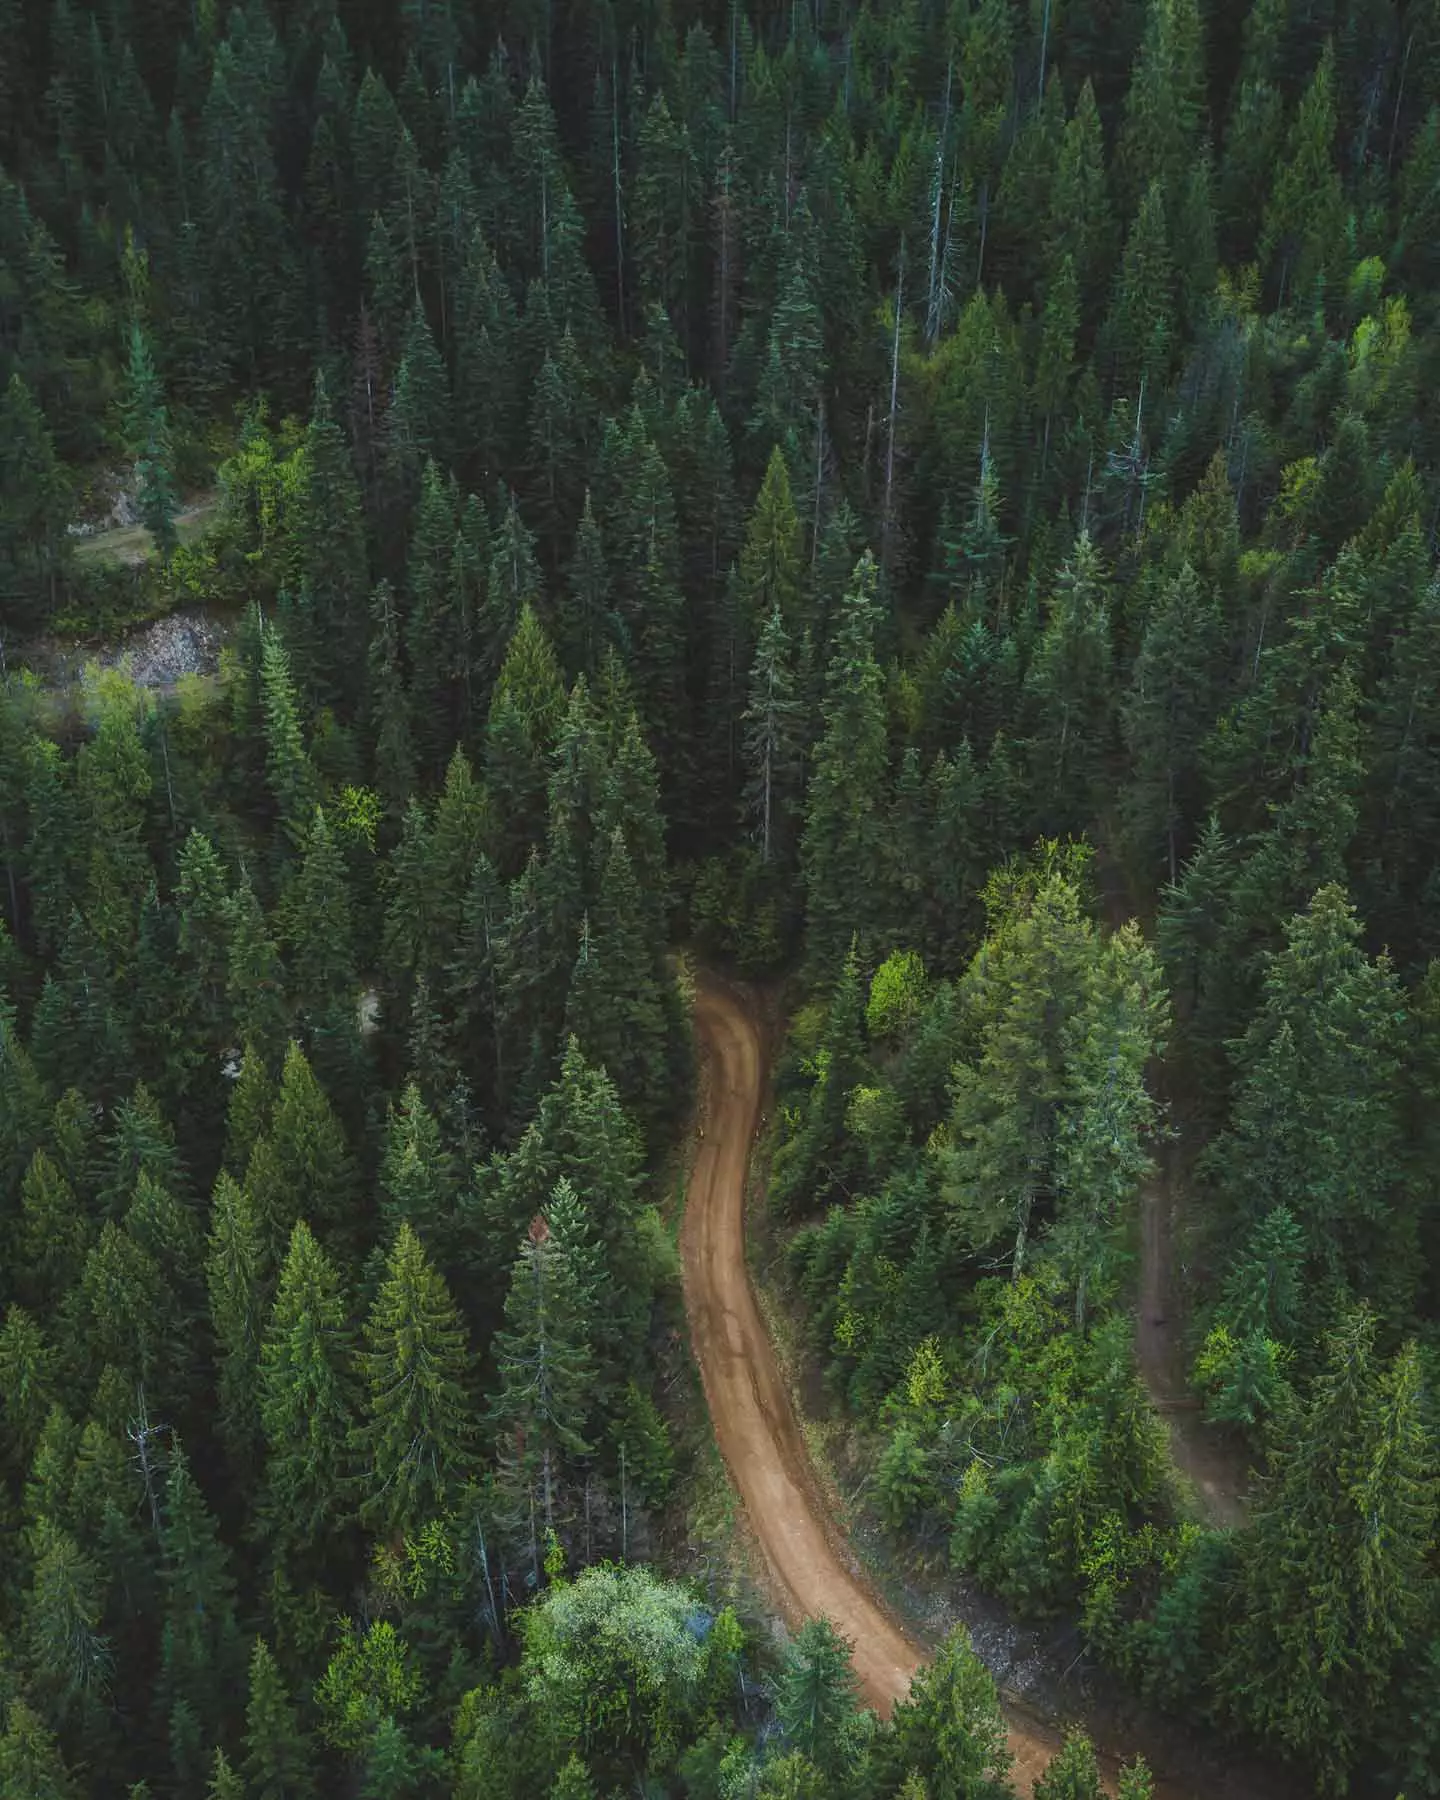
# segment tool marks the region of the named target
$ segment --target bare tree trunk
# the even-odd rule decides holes
[[[616,241],[617,319],[620,336],[625,337],[624,235],[623,230],[623,186],[621,177],[618,117],[618,81],[615,61],[612,56],[610,95],[612,119],[612,178]]]
[[[622,1561],[628,1561],[628,1494],[627,1465],[625,1447],[623,1442],[620,1447],[620,1467],[622,1510]]]
[[[939,297],[943,282],[943,266],[941,256],[941,219],[943,188],[943,173],[948,143],[953,65],[953,58],[948,66],[941,126],[936,149],[935,167],[932,179],[932,193],[929,267],[927,283],[926,342],[932,346],[938,334],[940,308]]]
[[[896,422],[898,410],[898,379],[905,268],[905,245],[902,237],[897,277],[888,422],[884,502],[882,516],[881,561],[882,578],[888,572],[893,543],[893,516]]]

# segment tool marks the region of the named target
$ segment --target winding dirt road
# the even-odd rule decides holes
[[[904,1694],[926,1653],[902,1633],[861,1578],[853,1573],[830,1534],[807,1451],[750,1284],[744,1251],[745,1178],[758,1118],[763,1071],[760,1028],[739,996],[703,977],[694,1008],[697,1037],[707,1066],[708,1090],[681,1238],[686,1305],[717,1442],[765,1559],[781,1612],[793,1628],[810,1616],[827,1615],[853,1646],[853,1660],[866,1702],[884,1717]],[[1007,1708],[1015,1780],[1026,1794],[1059,1743],[1057,1734]]]

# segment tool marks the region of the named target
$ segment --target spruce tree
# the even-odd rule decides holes
[[[882,1753],[909,1773],[920,1777],[931,1800],[1005,1800],[1011,1791],[1008,1775],[1011,1759],[994,1679],[973,1648],[968,1632],[962,1626],[949,1633],[934,1662],[916,1673],[907,1696],[894,1709],[891,1738]]]
[[[266,1246],[248,1194],[228,1173],[221,1171],[214,1193],[205,1275],[209,1294],[210,1321],[219,1352],[217,1391],[222,1431],[237,1471],[248,1472],[252,1464],[258,1433],[256,1390],[261,1330],[271,1271]]]
[[[440,1513],[467,1471],[475,1430],[465,1330],[443,1280],[432,1267],[417,1236],[405,1222],[389,1250],[383,1280],[365,1326],[364,1347],[357,1360],[364,1390],[359,1421],[349,1436],[353,1453],[361,1467],[352,1484],[362,1522],[378,1530],[412,1529]]]
[[[250,1657],[245,1732],[244,1774],[252,1800],[309,1800],[316,1792],[312,1750],[271,1649],[263,1638],[257,1638]]]
[[[860,1726],[857,1684],[851,1662],[851,1648],[827,1617],[808,1620],[800,1629],[787,1649],[777,1697],[777,1713],[787,1740],[829,1780],[838,1781],[851,1766],[857,1750]]]
[[[128,448],[135,466],[138,512],[162,561],[169,559],[177,544],[175,517],[178,508],[174,485],[173,455],[168,418],[159,377],[142,325],[137,320],[131,326],[125,397],[123,402]]]
[[[1082,830],[1088,820],[1109,745],[1112,723],[1110,629],[1104,568],[1087,534],[1082,534],[1073,555],[1058,575],[1046,625],[1026,677],[1025,698],[1032,722],[1029,749],[1040,829],[1047,833]]]
[[[505,1308],[505,1327],[495,1338],[494,1352],[501,1375],[492,1415],[500,1446],[502,1484],[509,1489],[521,1535],[530,1542],[532,1565],[537,1564],[541,1531],[555,1531],[558,1521],[559,1490],[566,1474],[590,1450],[583,1434],[593,1386],[591,1351],[577,1275],[565,1244],[555,1238],[543,1213],[535,1215],[513,1268]]]
[[[170,1734],[176,1782],[195,1791],[204,1768],[190,1760],[198,1753],[208,1762],[208,1747],[224,1735],[230,1695],[241,1678],[243,1659],[237,1626],[230,1558],[178,1440],[172,1439],[164,1493],[161,1572],[165,1596],[161,1671],[155,1702]]]
[[[1287,1753],[1308,1762],[1323,1792],[1344,1793],[1359,1753],[1365,1722],[1383,1702],[1404,1651],[1434,1595],[1426,1551],[1436,1512],[1436,1467],[1422,1420],[1425,1407],[1415,1349],[1407,1345],[1387,1369],[1375,1354],[1373,1317],[1360,1310],[1344,1316],[1327,1341],[1325,1363],[1308,1399],[1283,1423],[1243,1549],[1236,1596],[1218,1677],[1244,1722]]]
[[[816,971],[836,968],[854,931],[869,952],[881,949],[890,926],[889,761],[882,675],[874,651],[876,565],[868,552],[856,567],[853,584],[845,600],[826,681],[822,736],[816,748],[806,798],[800,861],[807,899],[807,954]]]
[[[1348,1293],[1367,1296],[1403,1318],[1409,1257],[1394,1255],[1401,1243],[1398,1088],[1402,1002],[1397,980],[1385,959],[1369,959],[1360,943],[1360,925],[1342,888],[1327,886],[1286,927],[1285,948],[1268,959],[1262,1007],[1235,1051],[1240,1076],[1230,1126],[1206,1154],[1206,1169],[1229,1203],[1238,1229],[1251,1230],[1276,1206],[1286,1207],[1306,1239],[1306,1313],[1316,1323]]]
[[[258,1511],[277,1562],[324,1559],[326,1543],[339,1530],[347,1515],[344,1489],[355,1406],[352,1338],[344,1282],[303,1219],[295,1223],[261,1343],[258,1372],[258,1412],[266,1448],[264,1484]]]
[[[744,715],[744,747],[748,778],[744,808],[764,864],[787,865],[791,851],[799,802],[803,718],[796,692],[793,644],[785,628],[782,611],[777,605],[763,624],[751,670],[748,706]]]

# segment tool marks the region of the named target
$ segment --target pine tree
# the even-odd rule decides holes
[[[0,1792],[23,1800],[77,1800],[80,1790],[71,1777],[62,1760],[53,1735],[27,1703],[18,1698],[8,1700],[4,1721],[5,1730],[0,1736]]]
[[[963,1625],[949,1633],[934,1662],[915,1674],[907,1697],[898,1704],[892,1717],[892,1739],[884,1754],[894,1756],[899,1766],[921,1779],[930,1800],[1002,1800],[1011,1792],[1008,1775],[1011,1760],[994,1680],[974,1649]]]
[[[376,784],[392,820],[400,817],[415,785],[415,754],[412,730],[410,698],[401,661],[400,617],[393,589],[388,581],[378,583],[371,600],[372,628],[368,653],[368,680],[366,708]]]
[[[785,460],[778,450],[772,451],[755,505],[748,521],[739,562],[739,591],[746,644],[752,643],[767,618],[778,609],[792,632],[801,628],[801,535]]]
[[[39,1324],[21,1307],[13,1302],[8,1305],[0,1329],[0,1412],[5,1424],[6,1459],[16,1477],[27,1469],[55,1396],[54,1358]]]
[[[305,441],[302,490],[298,507],[302,564],[313,608],[317,641],[325,648],[319,667],[318,699],[329,704],[339,700],[353,706],[359,694],[363,668],[360,646],[369,582],[360,490],[350,452],[333,414],[324,372],[317,373]]]
[[[175,524],[177,502],[174,487],[173,452],[161,385],[143,328],[137,320],[131,325],[125,395],[123,405],[129,451],[135,463],[138,512],[162,561],[168,561],[178,542]]]
[[[1436,1469],[1422,1421],[1424,1409],[1416,1351],[1408,1346],[1384,1369],[1374,1353],[1374,1320],[1363,1311],[1346,1314],[1328,1340],[1325,1364],[1307,1402],[1292,1415],[1274,1449],[1242,1553],[1236,1599],[1218,1678],[1248,1725],[1285,1751],[1308,1762],[1323,1792],[1344,1793],[1360,1749],[1363,1722],[1379,1707],[1434,1592],[1425,1554],[1436,1512]]]
[[[265,731],[267,776],[285,838],[293,855],[302,854],[311,827],[318,791],[315,773],[305,748],[296,695],[286,648],[273,626],[262,637],[261,688]]]
[[[1402,1000],[1396,979],[1386,960],[1367,957],[1360,943],[1360,925],[1342,888],[1327,885],[1286,927],[1284,949],[1267,960],[1262,1007],[1235,1051],[1240,1078],[1229,1128],[1207,1154],[1207,1168],[1228,1199],[1238,1226],[1249,1230],[1276,1206],[1285,1206],[1306,1237],[1309,1306],[1320,1316],[1348,1290],[1404,1313],[1403,1273],[1394,1256],[1399,1181],[1398,1086]]]
[[[42,1517],[35,1525],[31,1583],[25,1606],[27,1645],[39,1688],[57,1715],[78,1725],[105,1696],[113,1666],[111,1646],[98,1629],[102,1618],[104,1579],[94,1559],[86,1556],[70,1534],[48,1517]]]
[[[343,1129],[300,1046],[292,1041],[286,1054],[269,1135],[283,1198],[285,1231],[297,1216],[342,1236],[350,1230],[354,1172]]]
[[[411,1529],[438,1513],[466,1470],[475,1431],[465,1334],[450,1294],[409,1225],[402,1224],[387,1257],[384,1279],[365,1326],[365,1348],[357,1358],[365,1392],[360,1420],[351,1435],[352,1450],[364,1469],[353,1481],[362,1521],[380,1530]]]
[[[341,1018],[352,1013],[356,985],[349,885],[344,858],[322,807],[317,807],[310,822],[299,866],[285,892],[282,913],[285,942],[290,953],[289,992],[313,1034],[326,1029],[333,1031]]]
[[[19,624],[36,625],[57,606],[67,563],[66,527],[70,517],[69,482],[44,416],[19,372],[13,371],[0,398],[0,542],[0,589],[8,618]]]
[[[806,798],[800,862],[807,896],[807,954],[817,971],[835,968],[853,932],[858,932],[868,951],[881,948],[890,925],[888,814],[888,750],[882,676],[874,653],[876,566],[868,552],[856,567],[853,584],[845,600],[826,683],[822,737],[816,748]]]
[[[452,1261],[457,1229],[456,1211],[460,1181],[434,1116],[425,1104],[419,1086],[412,1080],[403,1090],[398,1108],[391,1106],[380,1176],[382,1214],[390,1233],[407,1221],[433,1256],[447,1267]]]
[[[570,676],[595,674],[604,646],[615,639],[616,619],[601,531],[592,500],[591,492],[587,487],[575,539],[574,553],[563,595],[558,604],[557,645],[563,665]]]
[[[855,1756],[859,1723],[857,1684],[851,1662],[851,1648],[827,1617],[807,1620],[788,1647],[777,1697],[777,1713],[787,1740],[831,1781],[840,1781]]]
[[[764,864],[774,861],[785,867],[791,851],[800,798],[802,710],[797,697],[793,647],[778,604],[764,622],[751,671],[749,701],[745,715],[745,758],[749,775],[746,791],[746,812]]]
[[[809,1211],[848,1192],[857,1165],[857,1147],[848,1124],[849,1098],[864,1076],[864,1045],[865,995],[860,976],[856,945],[853,939],[831,993],[816,1073],[799,1130],[778,1148],[772,1173],[771,1200],[778,1212]]]
[[[275,1098],[275,1087],[264,1057],[253,1044],[246,1042],[228,1103],[224,1158],[225,1169],[237,1177],[243,1175],[256,1142],[268,1130]]]
[[[582,929],[581,944],[572,978],[566,1020],[566,1034],[574,1036],[587,1060],[606,1069],[627,1112],[656,1134],[673,1107],[669,1027],[655,945],[646,942],[640,894],[623,833],[617,828],[612,835],[597,907]]]
[[[206,1790],[206,1800],[245,1800],[245,1784],[230,1762],[223,1748],[217,1746],[214,1752],[209,1781]]]
[[[319,1555],[347,1517],[344,1489],[355,1403],[352,1388],[353,1349],[344,1283],[302,1218],[293,1229],[259,1354],[258,1410],[267,1452],[263,1492],[258,1510],[278,1562]]]
[[[1151,0],[1147,13],[1145,36],[1133,69],[1121,139],[1120,160],[1130,205],[1137,204],[1148,182],[1159,179],[1171,219],[1202,135],[1205,111],[1205,74],[1201,18],[1195,0]]]
[[[1336,132],[1333,52],[1328,43],[1292,122],[1265,215],[1260,247],[1261,258],[1276,268],[1280,299],[1304,307],[1325,299],[1325,283],[1337,274],[1336,259],[1344,239],[1345,199],[1334,164],[1332,148]]]
[[[210,1304],[210,1320],[220,1355],[217,1390],[222,1429],[229,1451],[239,1471],[247,1471],[252,1465],[257,1436],[256,1384],[261,1330],[270,1269],[265,1244],[248,1193],[227,1173],[222,1171],[215,1188],[205,1272]]]
[[[93,1240],[93,1228],[71,1186],[43,1146],[36,1149],[21,1185],[20,1251],[28,1274],[27,1290],[37,1309],[56,1306],[75,1284]]]
[[[1050,1761],[1035,1785],[1035,1792],[1039,1800],[1101,1800],[1104,1790],[1092,1742],[1082,1730],[1072,1729],[1067,1734],[1063,1747]]]
[[[565,1474],[590,1449],[583,1434],[590,1405],[593,1377],[583,1304],[569,1252],[552,1234],[545,1216],[537,1214],[527,1233],[512,1272],[505,1308],[505,1329],[496,1335],[495,1352],[501,1383],[492,1416],[501,1443],[502,1479],[521,1511],[519,1523],[531,1546],[532,1565],[537,1563],[540,1533],[557,1529],[558,1491]]]
[[[1138,421],[1142,399],[1159,391],[1170,370],[1175,332],[1175,260],[1168,236],[1163,193],[1158,180],[1150,181],[1126,240],[1103,333],[1110,378],[1108,390],[1111,400],[1130,400]]]
[[[190,1765],[190,1757],[223,1736],[230,1696],[242,1676],[242,1649],[235,1618],[234,1587],[229,1556],[178,1440],[172,1436],[164,1495],[161,1547],[165,1606],[162,1633],[162,1664],[155,1704],[171,1735],[175,1781],[193,1792],[203,1777],[203,1765]],[[177,1715],[183,1708],[192,1722],[177,1729]]]
[[[303,1730],[270,1647],[263,1638],[257,1638],[250,1658],[246,1717],[244,1771],[251,1800],[309,1800],[316,1792],[311,1745]]]
[[[605,1269],[615,1300],[597,1323],[597,1350],[624,1345],[624,1355],[635,1355],[638,1309],[649,1301],[643,1270],[637,1266],[635,1223],[640,1206],[640,1146],[635,1129],[622,1110],[609,1075],[587,1063],[576,1042],[566,1046],[559,1074],[513,1151],[477,1173],[479,1211],[488,1229],[502,1240],[518,1241],[536,1215],[546,1211],[562,1178],[583,1198],[589,1220],[603,1249]]]
[[[458,492],[453,477],[447,483],[432,456],[425,464],[406,565],[410,604],[403,637],[409,661],[414,731],[422,769],[434,779],[454,747],[455,701],[452,685],[457,618],[453,566],[458,519]]]
[[[226,990],[237,1038],[246,1048],[247,1060],[253,1053],[258,1069],[267,1060],[278,1061],[285,1044],[288,1025],[288,1010],[280,953],[261,904],[247,876],[243,875],[229,907],[230,939]]]
[[[1058,575],[1047,622],[1026,678],[1025,697],[1033,721],[1029,748],[1041,830],[1052,834],[1086,825],[1108,747],[1112,725],[1110,629],[1104,568],[1087,534],[1082,533],[1073,555]]]
[[[1148,620],[1122,712],[1124,737],[1135,767],[1127,797],[1128,832],[1149,868],[1163,867],[1172,886],[1203,812],[1199,749],[1212,719],[1217,688],[1221,622],[1213,596],[1206,592],[1189,562],[1166,584]]]

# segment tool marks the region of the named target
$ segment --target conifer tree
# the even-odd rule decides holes
[[[412,1529],[438,1513],[465,1473],[475,1432],[465,1333],[446,1285],[431,1265],[409,1223],[402,1224],[387,1256],[385,1275],[365,1326],[365,1347],[357,1359],[365,1393],[350,1444],[363,1470],[353,1480],[361,1521],[381,1530]]]
[[[1049,1762],[1035,1785],[1037,1800],[1100,1800],[1105,1790],[1101,1779],[1093,1745],[1087,1734],[1076,1728],[1067,1733],[1063,1747]]]
[[[70,485],[45,417],[18,370],[11,372],[0,400],[0,549],[0,594],[4,594],[8,616],[18,624],[37,625],[57,605],[67,562],[66,526],[70,516]]]
[[[345,1288],[340,1275],[302,1218],[294,1226],[260,1348],[258,1374],[258,1411],[266,1448],[264,1487],[258,1510],[278,1562],[323,1558],[327,1543],[346,1518],[344,1482],[348,1469],[348,1442],[354,1419],[353,1348]]]
[[[258,1420],[256,1392],[260,1339],[270,1270],[266,1246],[248,1193],[224,1170],[216,1181],[205,1270],[209,1298],[210,1321],[220,1354],[217,1390],[222,1427],[230,1453],[241,1472],[249,1469],[256,1444]]]
[[[822,1617],[805,1622],[788,1648],[777,1698],[777,1712],[787,1740],[829,1780],[840,1780],[855,1758],[858,1741],[859,1717],[856,1680],[851,1663],[851,1648],[829,1620]]]
[[[640,895],[623,833],[617,828],[612,834],[597,906],[582,929],[581,944],[571,982],[566,1021],[566,1033],[575,1037],[588,1061],[606,1069],[627,1112],[655,1133],[671,1109],[671,1050],[668,1019],[654,946],[646,942]]]
[[[892,1718],[892,1737],[883,1754],[893,1755],[899,1766],[923,1781],[925,1792],[935,1800],[1002,1800],[1010,1791],[1008,1775],[1011,1760],[994,1680],[974,1649],[965,1627],[957,1627],[946,1639],[933,1663],[916,1673],[906,1698],[899,1703]]]
[[[858,931],[867,951],[879,949],[889,928],[888,750],[882,676],[874,652],[876,566],[868,552],[856,567],[853,584],[845,600],[826,681],[822,736],[816,748],[806,797],[801,859],[807,902],[807,953],[817,971],[837,967],[852,933]]]
[[[13,1302],[8,1305],[0,1329],[0,1409],[3,1413],[6,1436],[6,1459],[17,1478],[28,1466],[54,1398],[55,1372],[53,1357],[40,1325],[21,1307]]]
[[[78,1800],[80,1789],[72,1779],[61,1757],[53,1735],[45,1726],[40,1716],[21,1698],[9,1698],[4,1718],[4,1732],[0,1736],[0,1791],[30,1800]]]
[[[445,1147],[437,1121],[424,1102],[419,1086],[412,1080],[403,1090],[398,1108],[391,1107],[385,1149],[380,1172],[382,1214],[391,1233],[407,1221],[433,1256],[447,1266],[451,1263],[457,1227],[458,1174]]]
[[[521,1244],[505,1304],[505,1329],[496,1335],[495,1350],[501,1381],[492,1416],[500,1440],[502,1479],[521,1511],[519,1522],[530,1544],[533,1564],[542,1531],[556,1530],[558,1491],[567,1470],[590,1449],[583,1436],[593,1378],[586,1320],[576,1272],[566,1245],[554,1236],[543,1214],[537,1214]]]
[[[1380,1704],[1396,1673],[1398,1656],[1433,1596],[1425,1552],[1436,1510],[1435,1464],[1422,1423],[1423,1404],[1416,1351],[1406,1346],[1387,1369],[1375,1355],[1373,1318],[1361,1311],[1346,1314],[1328,1339],[1325,1363],[1308,1400],[1284,1425],[1241,1557],[1236,1606],[1218,1674],[1250,1727],[1310,1765],[1323,1792],[1344,1792],[1358,1753],[1363,1723]]]
[[[288,653],[277,631],[272,626],[263,633],[261,657],[261,690],[264,715],[267,778],[279,816],[282,832],[293,855],[302,854],[311,825],[318,791],[314,769],[306,751]]]
[[[27,1271],[30,1296],[37,1308],[55,1307],[73,1287],[93,1241],[94,1231],[71,1186],[44,1147],[37,1148],[24,1175],[20,1195],[20,1254]]]
[[[1345,202],[1332,155],[1336,128],[1334,104],[1334,56],[1328,43],[1293,119],[1264,218],[1260,256],[1274,267],[1281,301],[1307,308],[1317,297],[1323,301],[1325,282],[1335,276],[1337,256],[1344,239]]]
[[[785,459],[774,449],[747,526],[739,562],[740,596],[747,642],[752,642],[766,619],[778,608],[791,631],[800,629],[801,573],[801,537]]]
[[[359,485],[350,452],[334,416],[324,371],[317,372],[304,448],[302,492],[299,499],[297,528],[300,536],[303,571],[312,602],[317,640],[325,652],[319,663],[317,698],[323,702],[343,701],[352,706],[358,697],[363,667],[360,646],[365,600],[370,588]]]
[[[786,631],[782,612],[778,604],[764,622],[751,671],[749,701],[745,716],[745,757],[749,775],[746,791],[746,812],[764,864],[788,862],[799,805],[802,728],[802,711],[796,692],[793,644]]]
[[[285,984],[279,949],[259,899],[244,873],[229,907],[230,940],[226,982],[226,991],[239,1042],[257,1057],[257,1068],[267,1059],[278,1060],[283,1051],[288,1023]]]
[[[1076,829],[1086,822],[1109,741],[1112,720],[1110,631],[1104,569],[1087,533],[1082,534],[1073,555],[1058,576],[1047,623],[1026,678],[1026,699],[1034,722],[1029,746],[1041,828],[1049,833]]]
[[[228,1698],[240,1679],[243,1663],[234,1605],[234,1587],[228,1553],[178,1440],[172,1439],[164,1493],[161,1570],[165,1596],[161,1670],[156,1702],[170,1735],[176,1782],[195,1791],[208,1759],[207,1747],[224,1735]]]
[[[1236,1050],[1240,1078],[1230,1126],[1207,1155],[1207,1168],[1228,1199],[1240,1229],[1252,1229],[1275,1207],[1284,1205],[1305,1236],[1309,1309],[1319,1318],[1348,1291],[1369,1296],[1403,1316],[1405,1272],[1392,1253],[1399,1197],[1398,1076],[1402,1003],[1396,978],[1385,959],[1369,959],[1360,943],[1360,924],[1342,888],[1327,885],[1286,925],[1284,949],[1267,959],[1262,1006]]]
[[[1180,863],[1201,816],[1200,746],[1213,716],[1221,622],[1213,596],[1205,592],[1193,568],[1187,562],[1173,580],[1166,583],[1148,620],[1121,715],[1126,742],[1136,768],[1128,795],[1129,833],[1150,868],[1161,867],[1172,885],[1179,879]]]
[[[264,1638],[257,1638],[250,1657],[246,1717],[244,1771],[248,1788],[254,1800],[310,1800],[316,1791],[310,1742],[300,1723],[273,1654]]]
[[[298,1216],[342,1235],[351,1228],[350,1203],[353,1196],[354,1171],[343,1128],[299,1045],[292,1041],[286,1054],[269,1135],[288,1211],[286,1226]]]

